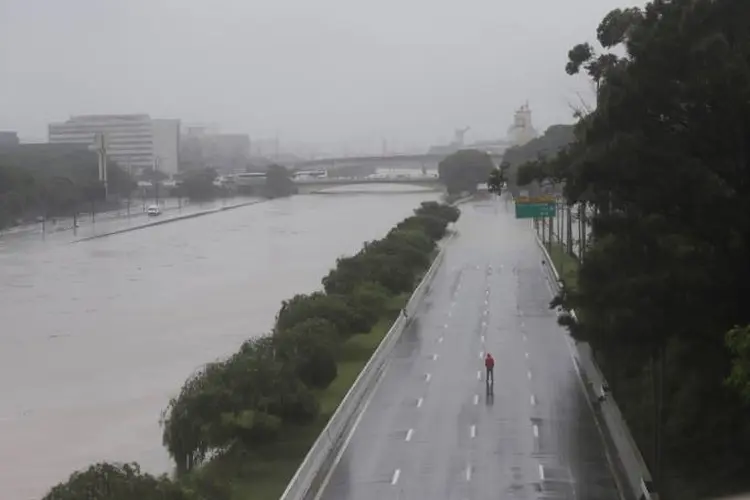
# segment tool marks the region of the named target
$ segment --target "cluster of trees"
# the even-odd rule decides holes
[[[286,167],[276,164],[272,164],[267,168],[265,184],[262,191],[262,196],[269,198],[274,198],[288,196],[297,193],[297,188],[292,180],[291,173]]]
[[[564,148],[575,140],[574,125],[553,125],[548,128],[542,136],[536,138],[521,146],[514,146],[506,150],[503,157],[509,188],[516,194],[518,186],[527,186],[537,178],[529,175],[535,166],[542,164],[556,156]]]
[[[473,194],[477,192],[479,184],[485,183],[491,172],[496,168],[490,154],[474,149],[465,149],[453,153],[442,160],[438,166],[439,179],[444,184],[449,195],[457,195],[466,192]]]
[[[567,203],[584,205],[593,214],[592,235],[583,253],[576,287],[565,287],[554,303],[577,310],[579,321],[562,317],[574,337],[591,343],[650,467],[663,498],[693,499],[749,487],[750,479],[750,421],[747,417],[750,391],[750,311],[748,306],[750,275],[750,63],[750,2],[726,0],[654,0],[644,8],[618,9],[608,14],[597,28],[598,52],[589,44],[580,44],[569,51],[568,74],[585,72],[596,85],[596,108],[579,116],[574,141],[553,158],[539,160],[525,167],[524,180],[551,180],[562,184]]]
[[[177,481],[141,474],[136,465],[98,464],[83,472],[75,473],[68,482],[55,487],[43,500],[71,500],[84,492],[98,492],[87,498],[108,499],[228,499],[230,485],[210,480],[200,466],[223,454],[248,452],[262,445],[266,446],[279,440],[284,432],[296,427],[313,424],[320,415],[318,395],[337,377],[337,363],[342,343],[350,336],[369,333],[379,320],[397,312],[389,308],[390,298],[412,291],[417,281],[431,263],[438,242],[446,233],[448,224],[458,219],[460,211],[455,207],[427,201],[381,239],[366,243],[360,252],[351,257],[341,258],[322,281],[324,290],[296,296],[282,303],[272,331],[268,335],[246,341],[234,355],[226,359],[208,364],[188,379],[177,396],[170,401],[162,416],[163,442],[176,464]]]
[[[73,215],[77,211],[87,209],[90,204],[104,202],[104,189],[98,178],[98,162],[96,154],[77,145],[34,145],[14,147],[0,150],[0,229],[42,216],[52,217]],[[134,189],[135,184],[128,174],[115,164],[110,164],[108,170],[109,192],[114,195],[125,196]]]

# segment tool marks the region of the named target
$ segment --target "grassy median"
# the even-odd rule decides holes
[[[278,500],[310,448],[318,437],[365,365],[390,328],[401,310],[408,302],[409,294],[403,294],[390,299],[388,314],[377,323],[369,333],[352,336],[342,345],[337,377],[326,389],[319,392],[319,399],[321,406],[321,413],[314,424],[290,429],[280,440],[266,446],[258,446],[251,452],[246,450],[218,458],[208,463],[201,473],[225,480],[232,488],[232,498],[239,500]]]
[[[547,249],[554,265],[561,279],[569,289],[576,290],[578,282],[578,271],[580,263],[576,257],[567,252],[562,244],[557,243],[553,243]]]

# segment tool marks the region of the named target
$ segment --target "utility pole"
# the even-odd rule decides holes
[[[157,178],[157,174],[159,171],[158,167],[160,158],[155,155],[153,161],[153,169],[152,182],[154,189],[155,205],[159,206],[159,181]]]
[[[106,136],[102,133],[96,133],[94,143],[89,149],[94,151],[97,153],[98,157],[99,181],[103,184],[105,200],[108,199],[108,178]]]

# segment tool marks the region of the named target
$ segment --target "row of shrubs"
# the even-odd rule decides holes
[[[461,212],[455,207],[435,202],[424,202],[414,213],[396,226],[382,239],[366,243],[360,252],[353,256],[338,259],[335,266],[322,281],[324,291],[297,295],[283,302],[271,333],[245,342],[236,353],[227,359],[208,364],[190,377],[162,414],[163,442],[175,462],[178,479],[184,478],[201,465],[221,454],[275,443],[289,427],[310,425],[319,417],[320,407],[318,396],[337,377],[337,362],[343,342],[354,335],[370,332],[387,312],[389,301],[395,296],[411,292],[433,259],[438,240],[445,236],[448,224],[457,220]],[[191,488],[183,488],[165,477],[157,478],[141,473],[137,465],[98,464],[85,471],[74,474],[68,482],[56,486],[44,500],[69,500],[81,498],[122,499],[136,498],[129,493],[137,491],[139,499],[167,499],[174,500],[206,498],[214,492],[201,491],[200,481],[189,481]],[[81,497],[81,491],[107,493]]]

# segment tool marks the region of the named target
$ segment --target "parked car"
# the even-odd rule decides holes
[[[147,208],[147,212],[148,216],[157,216],[161,214],[161,211],[158,205],[151,205]]]

